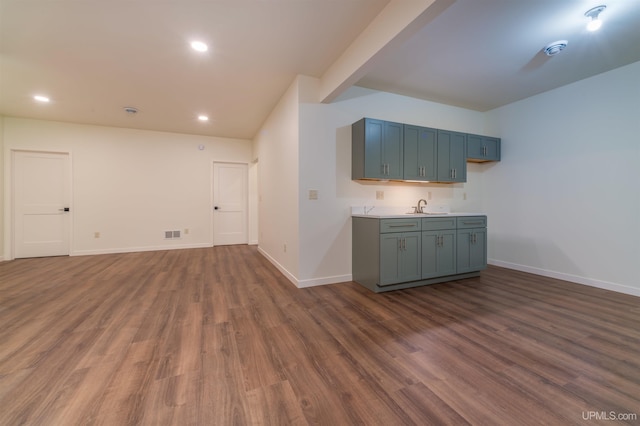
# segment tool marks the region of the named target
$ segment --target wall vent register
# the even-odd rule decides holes
[[[165,237],[163,238],[168,239],[177,239],[181,238],[181,231],[179,230],[175,230],[171,231],[165,231],[164,233]]]

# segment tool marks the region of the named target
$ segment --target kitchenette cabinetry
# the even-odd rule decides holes
[[[375,292],[381,292],[479,276],[479,271],[486,268],[486,216],[480,215],[450,215],[399,217],[385,217],[361,215],[353,215],[353,242],[352,246],[353,280]]]

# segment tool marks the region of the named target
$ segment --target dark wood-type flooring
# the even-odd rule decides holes
[[[640,298],[490,266],[477,278],[376,295],[353,282],[298,290],[251,246],[227,247],[76,257],[26,259],[0,263],[0,425],[352,425],[465,425],[548,425],[640,423]],[[612,415],[626,421],[611,421]]]

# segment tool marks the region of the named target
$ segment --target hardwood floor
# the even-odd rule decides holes
[[[0,263],[0,425],[308,425],[502,424],[507,425],[640,424],[640,298],[494,267],[483,272],[481,277],[377,295],[353,282],[303,289],[295,288],[251,246],[226,247],[80,257],[26,259]]]

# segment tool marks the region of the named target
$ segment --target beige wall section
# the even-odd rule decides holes
[[[259,249],[288,279],[297,284],[300,257],[299,236],[298,182],[299,176],[298,142],[299,138],[298,115],[299,104],[298,99],[298,80],[296,78],[265,122],[254,141],[254,153],[258,160],[258,185]]]
[[[72,231],[71,254],[75,255],[191,247],[212,246],[212,167],[214,160],[252,164],[251,142],[247,140],[221,138],[23,119],[4,117],[4,167],[9,169],[12,150],[41,150],[70,152],[72,161]],[[9,196],[4,192],[5,231],[11,227]],[[182,230],[182,239],[164,240],[165,230]],[[256,218],[250,215],[250,228],[255,234],[249,236],[249,241],[257,241],[256,226],[251,224]],[[4,238],[4,256],[8,259],[11,246],[8,238]],[[5,192],[10,189],[5,181]]]

